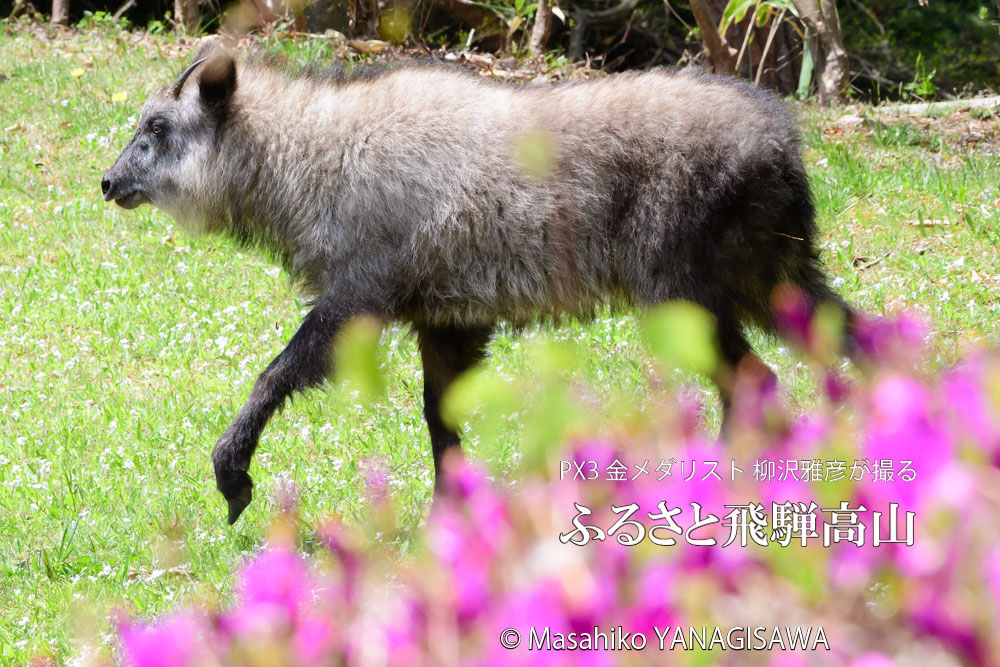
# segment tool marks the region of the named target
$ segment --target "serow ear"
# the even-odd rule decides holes
[[[220,113],[225,110],[236,87],[236,66],[232,55],[222,53],[213,56],[203,65],[199,82],[199,91],[201,102],[206,109]]]
[[[203,38],[195,55],[194,60],[206,59],[206,60],[218,54],[223,50],[219,43],[217,38]]]

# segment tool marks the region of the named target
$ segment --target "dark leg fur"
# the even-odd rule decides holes
[[[720,363],[712,378],[718,388],[723,411],[723,417],[720,432],[725,437],[733,423],[733,394],[735,383],[735,375],[741,360],[748,355],[754,355],[752,347],[746,339],[739,323],[735,318],[727,316],[722,317],[716,316],[717,333],[720,356]]]
[[[774,374],[755,354],[743,333],[743,325],[755,325],[769,332],[777,332],[771,300],[775,289],[783,283],[791,283],[803,292],[814,310],[822,302],[830,302],[844,313],[845,320],[844,351],[854,357],[853,330],[857,314],[846,302],[831,290],[819,264],[814,244],[816,233],[813,207],[806,178],[798,164],[787,164],[741,175],[717,201],[708,203],[702,211],[703,219],[687,224],[688,228],[705,230],[707,240],[699,239],[688,248],[664,248],[663,259],[699,268],[699,280],[678,282],[681,287],[668,294],[669,298],[686,298],[703,306],[716,317],[720,363],[712,378],[719,389],[723,410],[722,434],[726,435],[733,425],[733,393],[743,388],[762,387],[774,380]],[[746,380],[737,383],[737,369]],[[668,290],[660,288],[656,296],[662,297]],[[661,266],[660,272],[667,276],[669,269]]]
[[[423,328],[418,328],[418,339],[424,373],[424,412],[430,433],[435,471],[435,491],[441,491],[442,469],[443,458],[448,450],[460,447],[459,435],[444,424],[440,414],[441,400],[445,392],[456,377],[482,359],[491,333],[491,328]]]
[[[774,374],[756,354],[742,333],[742,325],[737,318],[716,312],[717,332],[721,363],[712,378],[719,389],[723,412],[721,434],[725,437],[733,426],[733,395],[737,388],[736,375],[738,369],[749,383],[740,383],[743,388],[755,386],[759,389],[769,382],[775,381]],[[840,351],[857,363],[859,359],[854,333],[859,313],[828,287],[825,276],[817,269],[810,269],[808,278],[797,285],[808,301],[810,309],[814,312],[824,302],[840,310],[844,319],[844,328]],[[764,320],[765,329],[776,331],[772,313],[758,315],[755,320]]]
[[[841,311],[844,322],[844,327],[841,342],[841,352],[855,362],[861,361],[856,343],[855,332],[858,321],[861,314],[827,286],[825,277],[817,271],[817,275],[812,278],[811,283],[799,284],[814,310],[824,303],[829,303]]]
[[[380,314],[381,308],[373,302],[356,303],[338,296],[326,296],[317,302],[287,346],[268,366],[258,378],[249,398],[232,423],[215,446],[212,456],[218,490],[224,495],[228,504],[228,521],[232,525],[252,500],[252,481],[247,472],[260,435],[272,414],[295,392],[321,384],[330,370],[332,345],[337,332],[350,317],[361,313]]]

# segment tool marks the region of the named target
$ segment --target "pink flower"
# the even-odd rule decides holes
[[[674,625],[677,618],[672,602],[672,595],[677,579],[677,574],[672,566],[664,564],[654,564],[644,570],[638,581],[635,600],[628,613],[629,629],[644,633],[649,637],[654,636],[656,627],[662,628]]]
[[[771,667],[808,667],[809,663],[803,658],[778,651],[773,653],[768,664]]]
[[[985,579],[989,593],[989,598],[992,602],[994,613],[996,617],[1000,617],[1000,544],[994,544],[988,553],[984,565],[985,575]]]
[[[331,520],[323,524],[317,532],[319,538],[335,559],[341,570],[341,581],[347,601],[352,602],[362,577],[364,556],[361,552],[360,538],[356,529],[352,529],[336,521]]]
[[[765,657],[773,667],[802,667],[815,659],[855,667],[890,667],[893,656],[859,647],[878,646],[885,628],[895,646],[910,637],[930,642],[967,664],[986,664],[996,654],[995,623],[1000,614],[1000,530],[996,528],[995,463],[1000,460],[1000,387],[993,375],[1000,367],[990,356],[976,357],[938,381],[926,381],[903,370],[922,333],[903,318],[879,323],[870,343],[895,365],[882,365],[855,386],[838,385],[827,392],[842,402],[792,419],[766,377],[749,370],[736,380],[750,387],[748,432],[726,446],[707,437],[689,400],[661,422],[643,417],[577,443],[563,443],[559,460],[583,465],[589,479],[546,477],[531,472],[515,484],[496,483],[469,460],[451,459],[444,468],[448,492],[436,501],[423,535],[399,552],[367,547],[366,527],[329,522],[316,532],[329,555],[319,554],[319,569],[294,549],[287,517],[279,523],[288,542],[267,547],[240,569],[236,605],[222,613],[174,613],[152,623],[117,621],[123,663],[143,667],[169,667],[265,658],[300,665],[357,664],[371,660],[388,664],[595,665],[649,659],[654,653],[528,651],[530,628],[558,633],[641,632],[655,643],[653,628],[732,622],[732,615],[781,608],[829,619],[829,626],[858,635],[859,642],[840,642],[827,658],[785,653]],[[773,543],[741,549],[741,508],[763,504],[762,533],[768,538],[778,515],[771,506],[789,501],[807,507],[815,501],[816,536],[805,549],[796,535],[787,549]],[[821,549],[829,509],[856,510],[866,532],[863,548],[847,542]],[[581,546],[561,543],[559,533],[580,530],[571,523],[577,512],[606,535]],[[882,512],[881,539],[906,537],[906,512],[917,513],[913,547],[892,542],[873,547],[873,511]],[[841,461],[839,481],[804,481],[801,463]],[[792,294],[784,317],[802,337],[811,335],[805,306]],[[767,462],[800,464],[781,479],[755,480],[754,461]],[[380,498],[386,493],[385,468],[369,467],[370,486]],[[887,612],[874,627],[856,613],[868,601]],[[509,627],[521,633],[521,647],[511,651],[500,644],[500,633]],[[898,503],[896,534],[889,536],[889,503]],[[715,538],[715,546],[686,545],[686,539]],[[662,502],[675,519],[652,519]],[[657,538],[674,537],[672,547],[649,539],[655,526]],[[730,534],[734,509],[736,543],[722,549]],[[608,481],[615,460],[622,480]],[[698,528],[693,505],[700,505]]]
[[[904,314],[895,318],[861,317],[855,324],[854,338],[858,349],[872,359],[883,364],[917,359],[921,354],[927,327],[919,318]]]
[[[808,346],[811,336],[813,310],[808,300],[800,290],[790,285],[785,285],[776,289],[772,297],[772,306],[777,327],[783,336],[802,346]]]
[[[962,609],[946,596],[943,592],[926,587],[918,592],[908,603],[909,615],[918,632],[937,638],[954,653],[965,658],[970,664],[981,665],[990,664],[987,660],[986,636],[977,635],[971,618],[962,613]]]
[[[387,467],[383,461],[373,458],[369,458],[362,462],[360,466],[360,472],[364,478],[366,491],[366,496],[369,502],[374,505],[382,505],[388,500],[389,492],[389,475]]]
[[[866,474],[865,494],[874,502],[898,502],[906,505],[908,510],[918,511],[921,503],[930,497],[926,490],[954,456],[953,446],[942,424],[928,388],[913,378],[898,374],[888,374],[877,381],[871,393],[872,414],[864,444],[865,451],[873,467],[881,461],[890,461],[894,471],[907,460],[915,476],[911,482],[894,475],[886,479],[871,481],[871,476]]]
[[[301,665],[315,665],[328,663],[329,653],[333,645],[334,635],[334,629],[330,619],[314,614],[310,614],[301,618],[297,624],[293,641],[295,650]]]
[[[830,369],[825,369],[823,376],[823,386],[824,392],[828,399],[834,404],[840,404],[844,402],[850,394],[851,387],[840,374]]]
[[[243,567],[239,575],[238,592],[240,605],[225,618],[225,627],[239,635],[256,631],[263,628],[290,627],[296,623],[309,601],[313,591],[312,580],[307,565],[299,554],[285,546],[265,548],[251,561]]]
[[[125,664],[135,667],[178,667],[203,664],[209,661],[210,655],[202,640],[205,631],[203,617],[192,613],[181,613],[168,616],[148,624],[136,623],[127,621],[118,626],[118,630]]]
[[[466,500],[485,488],[489,483],[484,474],[469,461],[458,455],[445,457],[443,465],[443,473],[447,492],[456,498]]]
[[[850,667],[896,667],[897,663],[887,656],[881,653],[873,652],[866,652],[851,661]]]
[[[642,518],[643,522],[653,526],[646,513],[655,512],[660,501],[666,501],[668,509],[680,508],[682,513],[674,518],[682,526],[694,517],[693,503],[700,504],[702,519],[710,513],[720,517],[726,514],[727,493],[732,487],[732,455],[723,444],[708,440],[702,436],[696,436],[671,452],[669,458],[674,460],[670,468],[670,474],[660,481],[659,477],[666,474],[665,469],[660,472],[654,472],[660,461],[651,461],[650,472],[652,479],[643,487],[644,494],[640,503],[640,511],[634,518]],[[715,529],[705,528],[704,533],[712,533]],[[632,496],[626,491],[626,498]]]

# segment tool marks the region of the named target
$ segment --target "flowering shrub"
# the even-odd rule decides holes
[[[123,619],[118,624],[121,654],[128,665],[440,664],[643,664],[668,658],[684,664],[839,664],[871,667],[896,664],[998,664],[1000,607],[1000,356],[978,351],[937,377],[922,377],[913,367],[922,331],[914,322],[903,320],[864,323],[857,342],[873,361],[863,378],[850,383],[822,364],[824,398],[807,414],[791,415],[770,382],[741,393],[729,443],[717,443],[700,428],[698,403],[682,397],[658,402],[614,427],[587,434],[565,428],[554,446],[526,455],[523,474],[513,485],[496,483],[473,463],[453,459],[447,469],[448,493],[436,500],[417,552],[406,557],[371,544],[364,528],[331,521],[314,533],[320,546],[309,559],[299,553],[290,516],[280,517],[267,546],[239,572],[235,604],[225,611],[187,610],[149,621]],[[804,319],[793,302],[784,304],[784,321],[799,327],[799,341],[811,358],[822,360],[828,348],[819,317]],[[391,522],[392,505],[378,473],[372,476],[373,524]]]

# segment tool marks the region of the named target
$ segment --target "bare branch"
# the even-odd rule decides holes
[[[717,22],[705,0],[691,0],[691,7],[706,47],[713,64],[713,68],[716,73],[731,74],[735,71],[733,51],[718,32]]]
[[[571,35],[570,52],[570,60],[579,61],[583,56],[583,40],[586,29],[589,24],[599,22],[607,22],[621,19],[631,14],[639,4],[639,0],[623,0],[616,5],[602,11],[590,11],[578,6],[573,11],[574,23]]]

